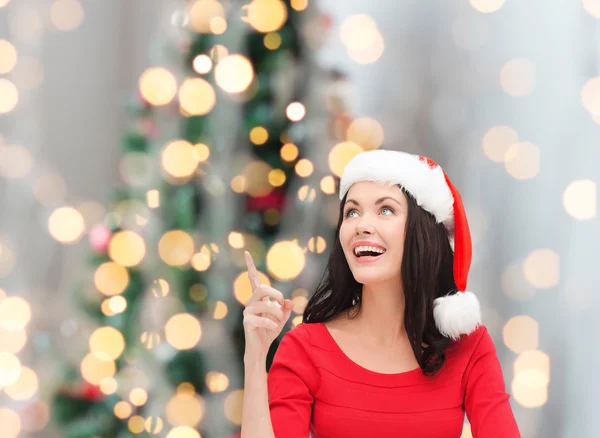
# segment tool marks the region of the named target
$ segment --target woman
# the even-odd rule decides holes
[[[350,437],[426,437],[457,438],[461,435],[466,412],[474,438],[496,437],[511,438],[520,436],[510,405],[494,345],[486,329],[480,322],[478,301],[474,294],[465,290],[471,259],[471,239],[460,195],[440,167],[430,159],[396,151],[376,150],[358,154],[345,168],[340,183],[340,217],[325,277],[306,306],[302,323],[288,332],[280,343],[267,378],[264,373],[268,348],[289,318],[292,305],[279,291],[259,283],[258,276],[250,255],[245,254],[254,291],[244,310],[245,344],[245,392],[242,423],[242,438]]]

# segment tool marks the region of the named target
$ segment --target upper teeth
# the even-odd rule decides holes
[[[354,253],[357,255],[362,252],[370,251],[373,252],[382,253],[385,251],[382,249],[377,247],[371,246],[357,246],[356,248],[355,246]]]

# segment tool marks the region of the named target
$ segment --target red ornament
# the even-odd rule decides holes
[[[262,211],[266,210],[270,208],[280,209],[283,207],[285,200],[285,196],[283,192],[279,190],[273,190],[272,192],[266,195],[261,197],[257,197],[249,196],[247,199],[247,211]]]
[[[82,384],[79,390],[80,396],[85,399],[91,401],[99,401],[104,398],[104,394],[100,390],[99,386],[93,385],[87,382]]]

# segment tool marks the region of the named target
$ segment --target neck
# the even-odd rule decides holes
[[[361,332],[374,343],[381,346],[391,346],[395,344],[407,337],[404,323],[405,297],[400,282],[381,284],[363,285],[360,312],[356,319]]]

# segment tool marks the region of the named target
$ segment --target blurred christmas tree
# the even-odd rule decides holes
[[[303,0],[254,0],[247,4],[232,1],[198,0],[184,4],[170,16],[175,38],[167,56],[169,68],[151,67],[140,76],[138,96],[128,105],[135,124],[123,137],[121,169],[124,184],[114,192],[106,219],[90,231],[90,270],[72,296],[95,324],[79,365],[65,368],[64,378],[54,396],[52,412],[64,438],[154,436],[214,438],[232,436],[239,428],[242,390],[242,360],[244,344],[241,312],[250,292],[242,251],[250,250],[266,281],[298,300],[300,309],[315,278],[299,276],[307,262],[306,252],[313,254],[321,272],[328,228],[313,213],[316,193],[334,194],[331,175],[312,185],[308,181],[326,173],[327,166],[308,159],[309,143],[319,134],[307,119],[307,94],[315,79],[307,38],[317,45],[330,23]],[[282,226],[285,213],[294,217],[287,229]]]

